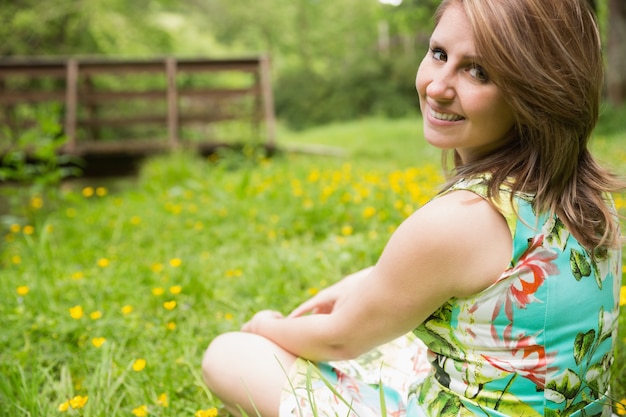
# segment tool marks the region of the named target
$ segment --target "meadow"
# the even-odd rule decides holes
[[[419,119],[370,119],[316,128],[300,132],[281,130],[278,144],[288,150],[269,158],[253,146],[207,159],[181,152],[147,159],[136,178],[66,180],[59,189],[22,188],[1,190],[12,203],[10,212],[1,217],[0,270],[0,416],[182,416],[213,417],[224,414],[219,403],[204,386],[200,372],[202,352],[217,333],[236,329],[261,307],[287,312],[307,297],[346,274],[374,263],[395,226],[435,194],[442,180],[439,152],[426,146],[421,136]],[[595,138],[594,153],[624,174],[626,132],[606,127]],[[622,312],[613,381],[615,399],[626,403],[626,311]],[[297,151],[313,143],[328,154]],[[626,214],[625,195],[615,197],[622,214]]]

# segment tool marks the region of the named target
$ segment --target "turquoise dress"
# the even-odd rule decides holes
[[[490,287],[470,297],[449,299],[410,335],[392,342],[354,361],[312,364],[299,359],[290,370],[288,383],[283,392],[280,416],[395,416],[610,416],[609,381],[618,321],[621,278],[621,255],[619,250],[603,251],[592,258],[556,216],[535,215],[531,195],[518,194],[510,201],[510,190],[502,186],[500,198],[492,201],[507,221],[513,240],[513,250],[510,265]],[[469,190],[487,199],[485,177],[459,181],[443,194],[458,190]],[[490,236],[477,236],[478,243]]]

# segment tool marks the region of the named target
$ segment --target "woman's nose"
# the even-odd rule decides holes
[[[430,82],[426,87],[426,94],[431,98],[437,100],[452,100],[456,94],[454,82],[454,75],[443,69],[435,71]]]

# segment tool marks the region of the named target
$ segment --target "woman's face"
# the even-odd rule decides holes
[[[470,162],[500,147],[507,139],[507,133],[511,131],[514,125],[514,113],[499,87],[492,83],[481,66],[481,58],[477,56],[471,28],[463,9],[457,3],[451,3],[445,10],[430,39],[429,51],[423,60],[417,73],[416,82],[424,124],[424,134],[427,141],[431,144],[442,149],[456,149],[464,163]]]

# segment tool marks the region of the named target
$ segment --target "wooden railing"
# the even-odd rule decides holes
[[[29,58],[0,60],[0,123],[2,130],[0,144],[5,149],[25,130],[36,123],[37,109],[55,102],[66,141],[63,152],[77,155],[114,153],[145,154],[182,147],[201,147],[229,140],[244,142],[261,141],[266,145],[273,146],[275,138],[275,123],[269,61],[265,55],[251,58],[227,59],[177,59],[172,57],[141,60],[122,60],[83,58],[53,59]]]

